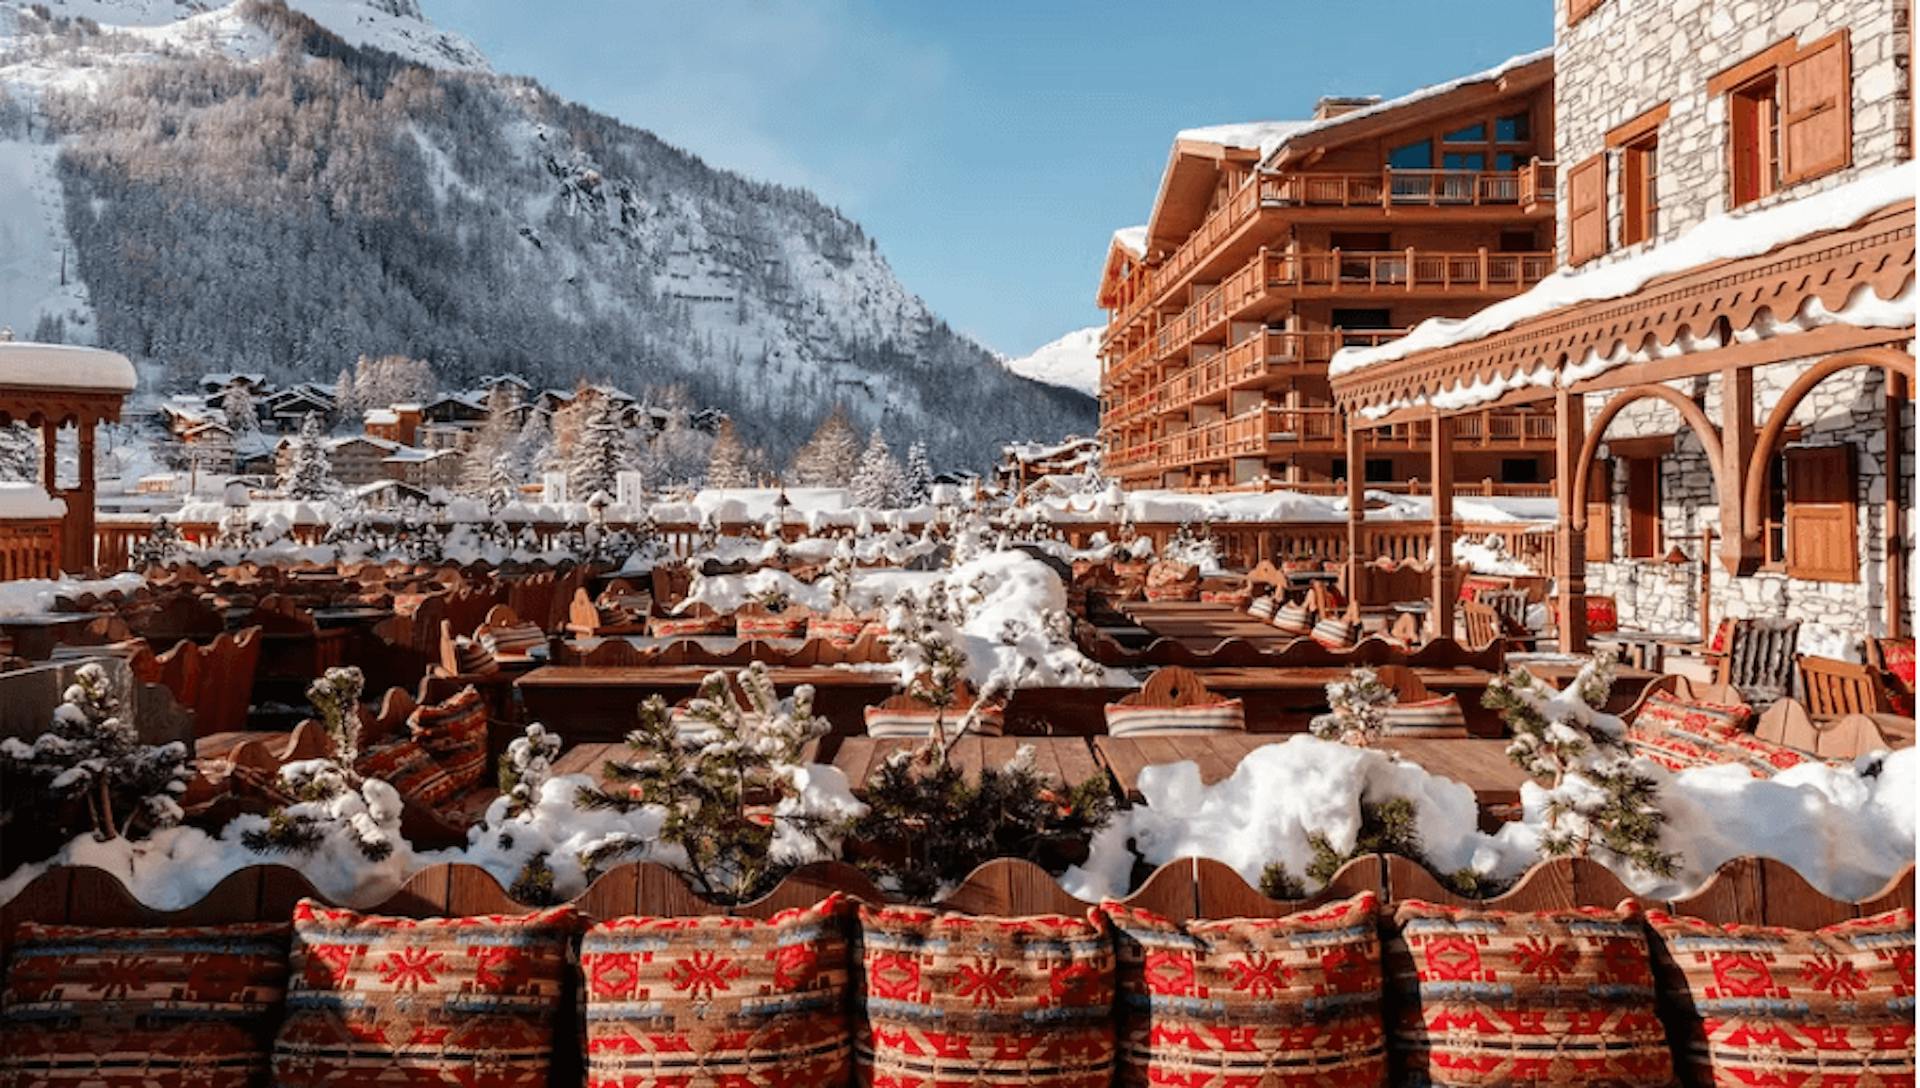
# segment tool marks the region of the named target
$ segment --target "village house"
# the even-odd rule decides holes
[[[1904,630],[1912,588],[1914,174],[1909,9],[1895,0],[1647,5],[1608,0],[1572,0],[1557,12],[1554,154],[1563,169],[1557,247],[1566,272],[1453,328],[1425,327],[1401,342],[1344,353],[1332,363],[1334,394],[1367,427],[1400,428],[1511,405],[1553,416],[1561,494],[1556,589],[1563,646],[1580,649],[1593,620],[1720,641],[1723,618],[1769,619],[1795,634],[1799,651],[1854,659]],[[1450,511],[1436,501],[1436,546],[1450,537]],[[1684,577],[1705,570],[1707,592],[1686,592]],[[1444,443],[1433,451],[1436,473],[1450,465]]]
[[[1212,126],[1178,133],[1147,223],[1114,235],[1097,295],[1110,320],[1102,341],[1102,427],[1106,471],[1130,487],[1335,489],[1350,471],[1374,486],[1406,488],[1426,474],[1425,425],[1370,430],[1361,449],[1350,450],[1327,383],[1326,365],[1338,347],[1389,340],[1426,317],[1460,317],[1538,283],[1552,269],[1554,57],[1545,50],[1479,74],[1392,100],[1322,98],[1308,120]],[[1505,493],[1548,494],[1552,437],[1546,416],[1527,410],[1461,416],[1459,477]]]
[[[364,431],[367,436],[401,445],[415,445],[423,417],[423,407],[419,404],[394,404],[389,407],[368,409],[363,413]]]

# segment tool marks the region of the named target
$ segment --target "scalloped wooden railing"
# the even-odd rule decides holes
[[[1505,910],[1541,910],[1613,905],[1635,896],[1613,873],[1589,859],[1559,859],[1538,864],[1501,896],[1477,902],[1450,892],[1424,866],[1404,857],[1371,855],[1347,862],[1318,894],[1302,900],[1275,900],[1260,893],[1224,863],[1209,859],[1181,859],[1160,866],[1123,902],[1174,918],[1272,917],[1371,890],[1387,903],[1410,899]],[[38,876],[0,909],[0,945],[22,921],[99,925],[180,925],[280,919],[303,897],[323,898],[299,871],[283,865],[255,865],[230,874],[192,906],[170,911],[142,906],[114,874],[94,867],[57,867]],[[1911,864],[1872,895],[1858,901],[1836,900],[1816,890],[1794,869],[1776,860],[1748,857],[1727,862],[1692,895],[1673,901],[1639,898],[1643,904],[1713,921],[1811,928],[1914,904],[1915,870]],[[573,903],[590,917],[718,915],[763,917],[840,891],[873,902],[890,901],[860,870],[841,862],[816,863],[795,871],[771,892],[753,902],[723,907],[701,898],[673,871],[654,862],[622,864],[600,876]],[[1067,893],[1046,871],[1026,861],[999,858],[977,868],[939,904],[948,909],[983,915],[1079,914],[1092,905]],[[491,874],[475,865],[439,864],[418,871],[384,901],[366,907],[373,912],[412,917],[524,912],[534,907],[515,901]]]

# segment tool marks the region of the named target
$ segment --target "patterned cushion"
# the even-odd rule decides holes
[[[381,1083],[461,1085],[465,1088],[543,1088],[547,1084],[555,1026],[568,968],[568,941],[578,918],[570,906],[519,916],[479,916],[416,920],[368,915],[302,900],[294,909],[294,940],[287,1015],[274,1045],[273,1070],[276,1088],[329,1088]],[[429,1079],[390,1079],[405,1069],[435,1071]]]
[[[273,923],[194,928],[95,928],[24,923],[18,928],[4,995],[0,997],[0,1084],[65,1088],[246,1088],[263,1082],[286,985],[288,925]]]
[[[1272,626],[1281,633],[1298,637],[1309,635],[1313,630],[1313,613],[1304,603],[1284,603],[1277,608],[1272,618]]]
[[[1886,671],[1901,684],[1907,693],[1914,692],[1916,677],[1916,661],[1915,640],[1911,638],[1887,638],[1878,640],[1878,648],[1881,662]]]
[[[1697,699],[1685,699],[1665,691],[1656,691],[1649,696],[1634,719],[1634,725],[1663,729],[1675,727],[1703,735],[1728,734],[1744,731],[1753,714],[1752,708],[1742,703],[1722,703]]]
[[[1199,597],[1199,583],[1195,581],[1172,581],[1159,584],[1148,584],[1144,591],[1146,599],[1150,601],[1192,601]]]
[[[545,634],[538,625],[530,623],[484,629],[480,632],[480,640],[493,655],[525,655],[546,643]]]
[[[1605,596],[1588,596],[1586,600],[1588,634],[1599,634],[1617,631],[1619,627],[1617,604],[1614,598]]]
[[[1905,908],[1812,931],[1741,925],[1719,925],[1651,910],[1646,917],[1666,953],[1658,962],[1661,1003],[1675,1029],[1674,1045],[1681,1064],[1700,1085],[1913,1085],[1915,1076],[1914,997],[1915,915]]]
[[[1628,746],[1633,753],[1674,771],[1729,762],[1745,766],[1754,777],[1763,778],[1806,761],[1809,757],[1793,749],[1762,739],[1743,730],[1752,713],[1745,705],[1681,699],[1665,692],[1656,692],[1649,696],[1627,731]]]
[[[1178,707],[1150,707],[1115,703],[1104,706],[1108,735],[1115,737],[1145,737],[1240,732],[1245,732],[1244,702],[1238,698],[1205,705]]]
[[[411,738],[403,738],[373,748],[362,754],[356,766],[360,774],[386,782],[405,798],[430,808],[437,807],[452,798],[458,791],[453,780],[422,743]]]
[[[854,1022],[854,1048],[858,1084],[882,1086],[1109,1088],[1114,1068],[1113,988],[1115,951],[1103,920],[1054,916],[983,918],[910,907],[863,907]]]
[[[685,617],[654,617],[649,620],[649,633],[656,638],[689,637],[709,635],[727,635],[733,632],[733,619],[729,616],[689,616]]]
[[[1251,599],[1251,590],[1243,586],[1236,589],[1201,589],[1200,600],[1206,602],[1230,604],[1238,608],[1244,608]]]
[[[849,986],[849,950],[840,917],[847,900],[836,894],[813,906],[783,911],[764,921],[724,916],[697,918],[622,918],[592,926],[582,941],[581,964],[585,991],[587,1088],[716,1088],[768,1084],[817,1085],[844,1084],[849,1076],[851,1038],[846,1003]]]
[[[777,614],[742,612],[735,615],[736,636],[742,639],[756,639],[761,640],[802,638],[806,633],[810,616],[809,611],[802,609],[794,609]]]
[[[867,735],[878,738],[925,738],[931,736],[937,714],[933,708],[898,708],[870,706],[863,711]],[[983,707],[968,732],[976,736],[1001,736],[1004,731],[1004,709],[998,706]],[[945,728],[950,739],[967,710],[949,708],[945,714]]]
[[[857,640],[868,622],[867,618],[858,616],[838,616],[809,614],[806,635],[808,639],[821,639],[840,644],[850,644]]]
[[[1116,928],[1120,1085],[1129,1088],[1168,1085],[1220,1088],[1241,1085],[1355,1086],[1385,1084],[1386,1056],[1381,1004],[1382,981],[1375,895],[1364,893],[1348,900],[1278,918],[1178,922],[1112,902],[1098,908]]]
[[[1389,937],[1383,954],[1390,993],[1390,1030],[1396,1058],[1411,1082],[1438,1086],[1551,1085],[1665,1086],[1673,1083],[1672,1060],[1656,1006],[1647,940],[1635,904],[1629,902],[1614,910],[1594,908],[1540,913],[1456,909],[1408,899],[1397,910],[1398,932]]]
[[[1339,616],[1329,616],[1318,621],[1312,628],[1311,635],[1314,641],[1327,648],[1338,650],[1350,649],[1357,644],[1358,625],[1350,620]]]
[[[1708,652],[1712,654],[1721,654],[1727,651],[1734,623],[1731,618],[1723,618],[1716,626],[1708,647]]]
[[[493,653],[481,640],[461,639],[455,642],[458,672],[463,675],[485,676],[497,673],[500,666]]]
[[[1272,621],[1279,603],[1278,598],[1272,595],[1266,595],[1252,600],[1247,608],[1247,613],[1257,619]]]
[[[449,792],[455,794],[472,789],[486,777],[487,761],[488,708],[479,691],[471,685],[440,704],[418,707],[407,720],[412,736],[440,766],[450,781]]]
[[[1507,588],[1509,583],[1501,579],[1469,575],[1461,580],[1458,598],[1460,602],[1478,601],[1483,593]]]
[[[1386,708],[1382,715],[1384,736],[1414,738],[1457,738],[1467,736],[1466,717],[1457,696],[1446,694],[1429,699],[1397,703]]]

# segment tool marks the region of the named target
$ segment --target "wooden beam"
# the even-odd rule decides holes
[[[1437,412],[1432,413],[1431,457],[1433,544],[1433,604],[1430,613],[1433,638],[1452,639],[1454,630],[1453,587],[1453,546],[1454,538],[1453,497],[1454,471],[1451,427],[1446,419]]]
[[[1559,616],[1559,647],[1562,652],[1579,653],[1587,649],[1585,577],[1585,531],[1575,527],[1574,510],[1587,499],[1572,484],[1579,476],[1577,463],[1586,441],[1586,419],[1585,396],[1580,393],[1563,390],[1556,395],[1556,478],[1562,483],[1556,488],[1559,507],[1556,549],[1556,594]]]
[[[1901,469],[1901,456],[1913,452],[1913,442],[1902,437],[1900,422],[1903,403],[1911,394],[1906,377],[1889,366],[1882,370],[1885,413],[1885,490],[1882,520],[1884,545],[1883,576],[1886,595],[1886,629],[1889,637],[1901,637],[1908,632],[1905,595],[1905,570],[1907,559],[1902,552],[1906,517],[1901,498],[1906,475]]]
[[[1347,595],[1356,608],[1361,604],[1358,594],[1362,583],[1360,547],[1365,513],[1364,478],[1359,420],[1348,416],[1346,423],[1346,488],[1348,503],[1347,540]]]
[[[1720,512],[1721,563],[1730,574],[1751,574],[1761,564],[1765,543],[1756,538],[1749,540],[1743,530],[1745,478],[1756,442],[1753,367],[1729,366],[1721,374],[1721,463],[1717,481]]]

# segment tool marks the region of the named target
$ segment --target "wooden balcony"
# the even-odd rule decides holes
[[[1159,465],[1163,470],[1240,457],[1282,456],[1305,449],[1335,452],[1345,449],[1345,428],[1337,408],[1265,406],[1168,435],[1160,440]],[[1456,449],[1504,449],[1535,452],[1554,449],[1554,420],[1552,410],[1523,409],[1481,412],[1452,417]],[[1375,451],[1422,449],[1431,442],[1431,423],[1412,422],[1364,430],[1361,439],[1364,448]]]
[[[1270,252],[1263,255],[1263,279],[1268,289],[1343,295],[1377,293],[1461,295],[1466,294],[1511,295],[1532,286],[1552,272],[1554,257],[1552,253],[1436,252],[1411,249],[1395,251],[1335,251],[1322,252]]]

